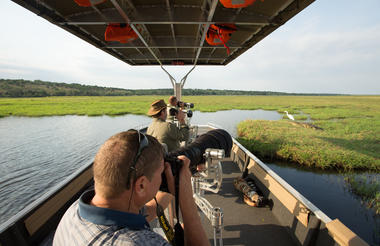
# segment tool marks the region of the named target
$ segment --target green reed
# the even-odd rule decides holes
[[[346,174],[345,179],[349,186],[350,191],[358,196],[362,198],[362,199],[369,208],[373,208],[376,214],[380,214],[380,184],[379,180],[375,177],[367,174],[357,175],[350,174]]]

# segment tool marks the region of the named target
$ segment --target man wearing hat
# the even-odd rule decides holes
[[[185,115],[180,109],[176,116],[179,123],[179,127],[175,124],[171,122],[166,122],[167,116],[167,106],[165,102],[161,99],[153,102],[147,114],[153,118],[153,122],[148,126],[147,134],[151,135],[158,139],[159,142],[166,144],[169,152],[178,149],[181,141],[187,141],[189,134],[189,128],[185,122]]]

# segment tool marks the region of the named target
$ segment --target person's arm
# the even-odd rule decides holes
[[[184,162],[180,172],[179,198],[179,202],[183,220],[184,226],[185,245],[190,246],[194,245],[201,246],[206,245],[210,245],[207,237],[201,222],[198,212],[197,207],[194,200],[191,182],[191,173],[189,167],[190,161],[187,157],[183,156],[178,156],[178,159],[180,159]]]
[[[178,128],[175,124],[172,124],[171,123],[169,133],[170,131],[171,138],[177,141],[187,141],[189,137],[189,128],[186,124],[185,119],[185,115],[182,111],[178,111],[177,115],[176,116],[180,124]]]
[[[166,162],[165,163],[165,167],[164,172],[167,179],[168,188],[170,193],[168,193],[160,191],[157,192],[156,197],[158,204],[164,209],[166,209],[170,203],[174,198],[173,194],[175,193],[174,182],[174,178],[172,173],[170,164]],[[145,204],[146,214],[147,215],[146,220],[149,222],[156,218],[157,215],[156,210],[156,203],[154,199],[152,199],[152,200]]]

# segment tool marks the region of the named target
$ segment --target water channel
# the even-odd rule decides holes
[[[92,161],[95,154],[102,143],[109,137],[118,132],[149,124],[151,119],[145,116],[137,115],[125,115],[116,117],[102,116],[98,117],[76,116],[62,116],[31,118],[27,117],[12,117],[0,118],[0,222],[4,222],[35,200],[43,193],[52,188],[80,167]],[[365,208],[359,198],[349,192],[341,174],[335,173],[325,173],[299,169],[289,166],[268,163],[267,165],[332,219],[337,218],[371,245],[380,245],[380,218],[375,216],[373,211]],[[229,110],[210,113],[195,112],[190,123],[197,124],[215,123],[230,132],[232,136],[236,136],[236,125],[241,121],[247,119],[280,120],[283,116],[275,111],[253,110]]]

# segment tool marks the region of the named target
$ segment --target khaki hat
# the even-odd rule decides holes
[[[165,109],[167,106],[163,99],[155,101],[151,104],[150,110],[149,108],[147,115],[148,114],[150,116],[156,115],[158,113],[163,109]]]

